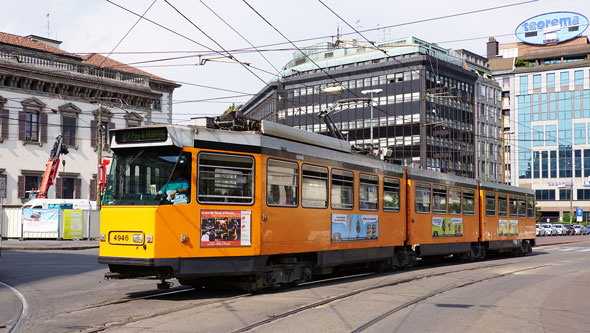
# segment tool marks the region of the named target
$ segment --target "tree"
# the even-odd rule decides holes
[[[570,213],[564,213],[563,216],[562,221],[565,223],[570,223]]]
[[[535,206],[536,218],[536,223],[541,223],[542,217],[542,213],[541,208],[537,205]]]

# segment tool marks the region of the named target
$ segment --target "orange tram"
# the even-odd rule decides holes
[[[402,167],[365,154],[352,153],[348,142],[263,120],[238,130],[166,125],[114,130],[111,145],[114,155],[101,210],[99,262],[109,266],[108,278],[156,277],[161,280],[159,288],[171,286],[167,279],[177,278],[181,284],[195,285],[208,280],[225,280],[238,281],[251,291],[285,284],[294,284],[309,280],[315,275],[331,273],[335,268],[363,265],[379,268],[413,266],[418,258],[452,255],[464,259],[481,259],[491,252],[510,252],[515,255],[529,254],[535,242],[534,191],[526,189],[423,170]]]

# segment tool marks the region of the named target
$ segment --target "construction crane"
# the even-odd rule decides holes
[[[39,191],[36,198],[46,199],[50,186],[53,185],[59,168],[60,156],[68,154],[68,150],[67,146],[63,141],[63,135],[58,135],[55,140],[53,148],[50,153],[50,156],[47,162],[45,172],[43,176]]]

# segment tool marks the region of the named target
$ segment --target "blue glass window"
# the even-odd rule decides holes
[[[554,88],[555,86],[555,74],[553,73],[551,73],[546,75],[546,84],[547,88]]]
[[[550,93],[549,96],[549,119],[551,120],[555,120],[556,118],[556,98],[555,93]]]
[[[533,178],[539,178],[540,176],[540,152],[536,151],[534,152],[533,153]]]
[[[556,126],[554,125],[549,125],[545,126],[545,145],[556,145]]]
[[[574,177],[582,177],[582,151],[580,150],[575,150],[574,152],[575,166],[575,170]]]
[[[583,117],[586,118],[590,118],[590,90],[584,90],[583,93]]]
[[[535,94],[533,95],[532,96],[532,120],[534,121],[538,121],[539,119],[539,94]]]
[[[572,151],[570,147],[561,146],[559,150],[559,177],[561,178],[566,177],[571,178],[572,176],[572,170],[573,166],[572,159]]]
[[[520,93],[521,95],[529,93],[528,92],[528,77],[526,76],[521,76],[520,79]]]
[[[584,74],[585,73],[581,70],[574,72],[574,77],[575,85],[583,85]]]
[[[574,143],[577,144],[585,144],[586,142],[586,124],[584,123],[578,123],[574,124]]]
[[[533,75],[533,89],[541,89],[541,76],[540,74],[538,75]]]
[[[548,178],[548,152],[546,151],[542,151],[541,154],[541,161],[542,169],[541,167],[542,173],[541,177],[544,178]]]
[[[560,86],[563,87],[569,87],[569,72],[561,72],[560,75]]]
[[[586,177],[590,176],[590,149],[584,149],[583,157],[584,159],[584,177]]]
[[[550,177],[553,178],[557,178],[557,155],[556,151],[550,151]]]
[[[582,100],[581,96],[581,92],[580,90],[576,90],[575,92],[574,90],[574,102],[573,100],[574,106],[574,118],[578,119],[581,118],[582,114],[581,113],[581,104]]]
[[[548,119],[547,110],[548,110],[547,103],[547,94],[545,93],[541,94],[540,110],[541,120],[546,120]]]
[[[533,129],[533,146],[537,147],[540,146],[544,146],[544,126],[534,126]]]

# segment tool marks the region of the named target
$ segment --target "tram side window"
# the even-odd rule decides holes
[[[495,216],[496,214],[496,200],[495,193],[493,192],[486,192],[485,195],[485,202],[486,216]]]
[[[534,199],[529,197],[528,199],[527,197],[527,217],[530,218],[534,218]]]
[[[334,209],[352,209],[353,205],[354,195],[353,197],[354,189],[354,176],[353,172],[335,169],[332,169],[331,190],[331,207]]]
[[[400,208],[400,183],[399,179],[384,177],[383,182],[384,182],[383,187],[383,211],[399,212]]]
[[[526,209],[526,203],[524,198],[520,197],[518,197],[518,216],[521,217],[525,217],[527,216]]]
[[[430,184],[416,183],[415,188],[415,209],[417,213],[430,213]]]
[[[253,190],[254,184],[253,179],[254,159],[250,156],[209,153],[200,153],[198,157],[198,190],[198,201],[204,203],[217,203],[222,202],[226,204],[250,204],[254,202]]]
[[[498,216],[501,217],[507,217],[507,212],[508,206],[507,195],[505,194],[498,194]]]
[[[463,211],[464,215],[474,215],[475,211],[475,190],[471,189],[464,189],[463,192]]]
[[[509,196],[509,209],[510,217],[517,217],[518,214],[517,213],[518,206],[517,205],[517,201],[516,197]]]
[[[302,206],[310,208],[327,208],[328,204],[328,168],[304,164],[302,167]]]
[[[296,207],[298,204],[298,174],[299,172],[297,163],[269,159],[267,165],[267,204],[270,206],[283,206]]]
[[[433,199],[433,211],[436,213],[446,213],[447,211],[447,190],[446,186],[442,185],[433,185],[433,189],[432,193]]]
[[[359,208],[362,210],[378,210],[378,176],[364,174],[360,174],[359,187]]]
[[[448,211],[449,209],[449,214],[461,214],[461,188],[449,187],[449,204]]]

